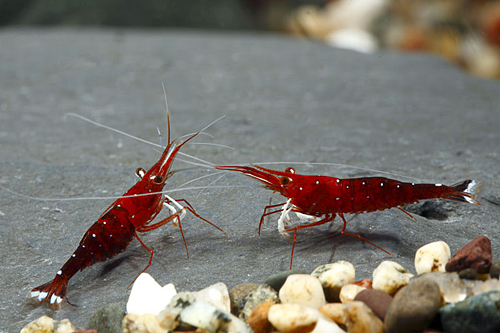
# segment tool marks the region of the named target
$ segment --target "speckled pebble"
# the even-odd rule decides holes
[[[325,296],[321,284],[318,279],[310,275],[304,274],[295,274],[289,276],[279,292],[279,298],[282,303],[296,303],[316,309],[325,304],[326,304]]]
[[[357,294],[355,298],[356,301],[361,301],[365,303],[378,317],[384,320],[388,309],[393,299],[391,296],[381,291],[376,290],[372,289],[365,289]]]
[[[268,319],[268,315],[270,307],[277,303],[270,301],[259,304],[248,317],[247,323],[254,332],[255,333],[268,333],[273,331],[273,327],[271,323],[270,323]]]
[[[197,301],[193,293],[189,292],[180,292],[175,295],[172,299],[168,306],[158,315],[159,322],[161,327],[170,331],[175,329],[179,325],[180,321],[179,316],[183,309]]]
[[[500,276],[500,262],[495,262],[490,268],[490,274],[491,278],[497,278],[497,280]]]
[[[276,290],[278,293],[281,288],[285,282],[288,277],[289,276],[295,274],[307,274],[306,270],[300,269],[291,269],[293,270],[288,270],[275,274],[272,275],[265,279],[264,284],[266,284],[270,286],[275,290]]]
[[[500,300],[500,291],[492,291],[490,292],[473,296],[461,302],[453,304],[448,304],[440,309],[441,321],[443,328],[446,332],[462,333],[489,333],[500,332]]]
[[[444,302],[449,303],[453,303],[461,301],[467,296],[467,285],[459,278],[457,273],[444,273],[434,272],[432,273],[426,273],[415,277],[412,281],[423,279],[428,279],[433,281],[437,283],[440,289],[443,296]]]
[[[373,289],[379,290],[391,295],[395,294],[400,288],[408,284],[409,280],[414,276],[410,272],[397,263],[392,261],[383,261],[373,272]]]
[[[395,296],[388,309],[385,319],[385,329],[386,333],[397,332],[421,332],[427,328],[438,312],[441,305],[441,293],[438,284],[428,279],[421,279],[412,282],[407,286],[398,291]]]
[[[357,294],[361,291],[366,289],[366,288],[353,284],[347,284],[342,287],[340,291],[339,298],[342,303],[345,303],[353,301]]]
[[[147,313],[143,315],[132,313],[126,315],[123,319],[121,327],[122,331],[112,331],[104,330],[99,332],[111,332],[136,333],[167,333],[168,330],[161,328],[159,324],[158,318],[153,314]]]
[[[492,264],[492,252],[490,240],[484,236],[477,236],[474,240],[463,247],[454,255],[446,265],[446,271],[451,272],[456,272],[468,268],[474,268],[479,273],[488,273]]]
[[[183,322],[196,327],[202,328],[210,332],[240,332],[238,333],[252,332],[245,322],[244,322],[237,317],[233,315],[228,311],[224,311],[212,304],[200,302],[196,302],[183,309],[180,315],[180,320]]]
[[[381,319],[374,314],[370,308],[365,305],[365,303],[358,301],[353,301],[343,305],[344,315],[344,319],[349,333],[384,333],[384,325]]]
[[[425,245],[418,249],[416,253],[414,263],[417,274],[420,274],[430,272],[445,272],[445,267],[446,263],[450,260],[451,254],[448,244],[443,241],[437,241]]]
[[[259,284],[253,283],[246,283],[237,285],[230,290],[229,294],[231,306],[231,313],[237,316],[240,314],[244,307],[250,293],[257,289],[259,286]]]
[[[278,302],[279,300],[278,293],[274,289],[267,285],[260,285],[257,289],[250,293],[245,304],[243,309],[238,317],[246,321],[248,317],[257,306],[262,303],[270,301],[273,302]]]
[[[89,319],[88,328],[95,329],[100,332],[120,332],[122,324],[122,319],[124,318],[125,314],[124,310],[122,306],[116,303],[112,303],[105,306],[101,308],[91,315]]]
[[[346,325],[345,324],[343,313],[344,312],[343,305],[342,303],[327,303],[319,308],[319,311],[326,316],[338,324],[342,325]]]
[[[54,329],[55,325],[55,320],[47,316],[43,316],[31,322],[25,326],[21,329],[20,333],[52,333]]]
[[[346,261],[339,261],[334,263],[322,265],[316,268],[311,274],[312,276],[317,277],[323,287],[326,299],[330,302],[338,302],[341,288],[345,285],[354,283],[355,275],[355,270],[353,265]]]

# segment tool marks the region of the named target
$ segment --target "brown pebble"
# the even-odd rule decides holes
[[[476,270],[472,268],[466,268],[457,273],[461,279],[474,280],[475,280],[478,274]]]
[[[253,283],[245,283],[243,284],[237,285],[230,290],[229,293],[231,308],[231,313],[236,316],[239,316],[244,307],[248,297],[250,293],[256,290],[259,286],[259,284]]]
[[[421,332],[427,328],[438,312],[441,305],[441,294],[440,289],[437,283],[429,279],[418,279],[397,292],[387,311],[385,319],[385,333],[400,332]]]
[[[372,281],[370,279],[366,278],[355,282],[354,283],[354,284],[359,286],[364,287],[368,289],[372,289]]]
[[[336,323],[341,325],[345,325],[345,323],[343,315],[344,310],[343,309],[343,304],[341,303],[327,303],[319,308],[319,311],[329,318],[331,319]]]
[[[354,300],[357,301],[361,301],[365,303],[380,319],[384,320],[388,309],[393,299],[391,296],[381,291],[372,289],[365,289],[357,294]]]
[[[491,266],[490,270],[490,274],[491,278],[496,278],[498,279],[500,275],[500,262],[497,262]]]
[[[450,260],[446,265],[446,272],[457,272],[469,268],[473,268],[479,273],[488,273],[492,264],[492,252],[490,240],[484,236],[477,237],[471,242],[460,249]]]
[[[269,308],[277,303],[270,301],[259,304],[254,310],[253,310],[248,318],[247,323],[252,329],[255,333],[268,333],[273,331],[273,326],[268,320],[268,316]]]

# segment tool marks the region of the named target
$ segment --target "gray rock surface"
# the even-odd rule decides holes
[[[448,219],[432,220],[417,216],[417,223],[396,210],[349,216],[347,231],[361,235],[392,253],[394,258],[358,239],[340,235],[341,221],[298,232],[293,268],[311,271],[318,265],[339,260],[350,260],[356,268],[356,279],[371,278],[371,272],[383,260],[392,259],[413,271],[414,251],[430,241],[445,240],[454,252],[480,234],[492,240],[494,261],[498,261],[500,203],[499,154],[500,132],[500,83],[471,77],[457,68],[430,55],[385,53],[368,55],[334,49],[317,43],[283,36],[256,34],[219,34],[179,31],[92,30],[1,30],[0,35],[0,185],[27,196],[42,198],[72,198],[122,195],[135,181],[135,168],[149,168],[159,156],[153,147],[73,118],[63,118],[66,112],[74,112],[156,143],[158,126],[166,138],[161,81],[166,83],[170,105],[173,137],[197,131],[224,113],[230,115],[207,130],[215,138],[199,137],[198,142],[213,142],[233,146],[234,150],[202,145],[188,145],[183,151],[217,164],[272,162],[301,162],[267,165],[280,170],[293,165],[299,173],[332,175],[343,177],[378,175],[372,172],[315,163],[338,163],[408,175],[400,180],[435,182],[451,184],[469,177],[483,181],[482,206],[453,203]],[[86,327],[90,315],[109,302],[125,304],[130,291],[126,288],[148,262],[149,253],[135,240],[124,253],[105,263],[97,264],[75,275],[69,284],[68,297],[75,306],[65,303],[59,311],[33,306],[24,298],[30,289],[52,279],[74,250],[86,230],[113,200],[41,201],[0,190],[0,284],[2,288],[0,330],[14,332],[45,313],[58,319],[68,318],[79,328]],[[267,220],[258,238],[258,221],[272,194],[244,176],[230,174],[213,185],[247,185],[242,188],[219,188],[174,192],[172,196],[189,200],[198,213],[226,230],[227,236],[190,215],[182,222],[191,257],[187,257],[179,230],[168,225],[142,236],[143,241],[156,252],[148,272],[161,284],[174,283],[179,291],[197,290],[220,281],[231,287],[244,282],[261,283],[267,276],[289,268],[291,244],[276,232],[276,216]],[[169,189],[213,172],[200,169],[178,173],[169,181]],[[195,182],[203,187],[217,178],[213,176]],[[275,194],[273,203],[283,201]],[[189,166],[179,162],[177,168]]]

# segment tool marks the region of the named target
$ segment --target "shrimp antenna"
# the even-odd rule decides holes
[[[166,117],[168,134],[168,143],[166,144],[170,144],[170,133],[171,135],[170,126],[170,122],[169,118],[170,114],[170,110],[168,106],[167,96],[165,86],[163,81],[161,82],[164,95],[165,104],[165,108],[164,113]]]

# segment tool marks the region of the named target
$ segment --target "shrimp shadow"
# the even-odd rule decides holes
[[[106,276],[113,271],[123,263],[123,262],[128,261],[133,261],[129,258],[137,256],[137,253],[135,253],[131,250],[132,251],[126,251],[126,253],[121,254],[105,263],[104,264],[98,276],[100,278],[102,278]]]

